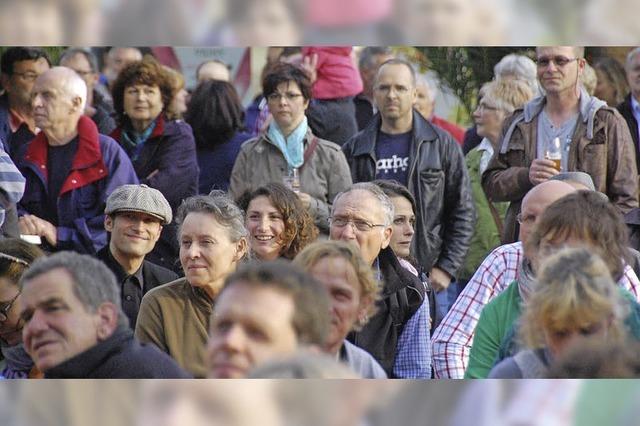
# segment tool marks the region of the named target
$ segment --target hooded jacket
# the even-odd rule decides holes
[[[626,122],[615,109],[607,106],[605,102],[590,96],[582,89],[579,105],[579,117],[571,141],[568,160],[568,171],[583,171],[591,176],[597,190],[606,194],[623,214],[638,206],[638,190],[637,171],[634,146]],[[520,210],[522,197],[534,186],[529,179],[529,167],[536,157],[537,151],[537,131],[539,117],[546,103],[546,97],[538,97],[516,111],[505,121],[499,149],[494,155],[482,177],[482,185],[489,198],[493,201],[511,201],[506,215],[503,243],[513,242],[517,240],[516,217]]]

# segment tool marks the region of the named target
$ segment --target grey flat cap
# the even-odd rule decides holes
[[[168,202],[161,192],[144,184],[136,185],[130,184],[126,184],[115,189],[108,198],[106,202],[105,214],[110,215],[119,212],[129,211],[145,213],[161,220],[163,225],[171,223],[172,219],[172,211]]]

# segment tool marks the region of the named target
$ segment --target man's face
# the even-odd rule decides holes
[[[33,88],[31,101],[32,111],[36,126],[43,130],[48,130],[61,127],[72,127],[71,123],[77,120],[78,116],[76,109],[80,104],[79,98],[74,99],[65,89],[63,82],[52,74],[47,73],[41,76],[37,79]]]
[[[576,58],[574,49],[568,45],[563,47],[541,47],[537,48],[537,76],[540,83],[544,90],[549,94],[555,94],[575,90],[585,65],[585,60]]]
[[[631,92],[636,99],[640,99],[640,54],[636,54],[625,68],[626,72],[627,79]]]
[[[399,64],[388,64],[381,67],[378,73],[374,87],[373,93],[375,102],[381,114],[383,120],[394,121],[401,119],[406,118],[412,114],[413,106],[416,100],[416,91],[412,79],[410,70],[405,65]]]
[[[115,79],[120,72],[124,67],[130,63],[142,60],[142,56],[139,50],[134,48],[124,47],[116,47],[109,51],[108,58],[108,63],[109,67],[113,73]]]
[[[22,294],[22,302],[21,317],[25,322],[23,330],[23,342],[27,352],[41,371],[45,371],[79,354],[96,345],[99,341],[103,322],[99,314],[89,312],[75,294],[71,275],[65,269],[57,268],[37,276],[31,280],[25,282]]]
[[[209,375],[215,378],[244,378],[250,370],[270,360],[286,355],[294,354],[298,347],[298,339],[292,323],[295,306],[291,297],[277,290],[237,283],[222,292],[217,301],[211,322],[208,349]]]
[[[379,201],[367,191],[358,189],[346,193],[339,197],[334,206],[330,228],[330,239],[335,240],[342,240],[356,245],[360,250],[362,256],[366,263],[372,266],[381,249],[387,248],[390,242],[392,233],[391,225],[367,227],[366,224],[373,225],[381,225],[385,223],[384,213]],[[344,226],[339,226],[339,222],[348,221]]]
[[[96,73],[91,70],[91,66],[84,54],[78,53],[73,56],[60,63],[60,65],[70,68],[76,72],[85,82],[88,91],[91,91],[97,82],[99,77],[97,73]]]
[[[144,213],[136,212],[121,212],[110,216],[105,216],[105,229],[111,233],[110,247],[111,252],[125,258],[141,258],[152,251],[159,238],[162,228],[159,220],[152,216]]]
[[[13,73],[11,76],[3,75],[2,78],[3,86],[8,94],[10,101],[12,107],[19,106],[28,106],[30,103],[32,91],[36,80],[39,76],[50,68],[48,63],[45,58],[40,58],[36,60],[27,60],[15,62],[13,66]]]

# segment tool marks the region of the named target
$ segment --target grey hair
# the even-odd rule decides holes
[[[118,328],[127,328],[129,324],[128,317],[122,312],[120,288],[113,272],[101,261],[91,256],[69,251],[62,251],[47,257],[42,257],[35,260],[22,276],[20,282],[20,287],[23,288],[26,283],[41,275],[56,269],[62,269],[68,272],[72,279],[73,289],[74,294],[81,302],[87,311],[93,313],[104,303],[111,303],[117,306],[118,316]]]
[[[212,215],[217,222],[228,230],[228,236],[230,240],[235,243],[248,236],[248,232],[244,225],[244,216],[242,210],[222,191],[213,191],[208,195],[198,195],[190,197],[184,200],[177,210],[176,222],[178,226],[178,238],[180,238],[183,223],[188,214],[193,213],[204,213]]]
[[[62,86],[65,90],[65,94],[71,97],[79,97],[81,101],[80,110],[82,113],[84,110],[86,105],[87,95],[87,87],[85,81],[74,71],[68,67],[60,66],[55,66],[44,73],[52,73],[56,75],[56,78],[62,80]]]
[[[626,57],[625,64],[625,69],[629,69],[631,65],[631,63],[635,56],[637,56],[640,52],[640,47],[637,47],[628,52],[628,53]]]
[[[380,207],[383,211],[384,219],[384,225],[388,226],[392,224],[395,215],[394,206],[391,200],[379,186],[371,182],[360,182],[353,185],[346,190],[336,195],[333,201],[331,214],[333,215],[337,201],[344,195],[357,190],[360,190],[368,192],[378,201]]]
[[[494,67],[494,73],[496,80],[510,77],[514,77],[515,79],[524,81],[530,86],[534,93],[534,95],[539,94],[539,84],[537,80],[537,67],[533,60],[524,55],[512,54],[508,54],[501,59]]]
[[[437,90],[430,80],[428,78],[421,74],[416,74],[416,87],[419,86],[425,86],[428,92],[430,101],[434,101],[437,94]]]
[[[94,73],[98,72],[98,62],[97,58],[93,52],[88,48],[76,47],[65,49],[65,51],[62,54],[59,61],[60,65],[62,65],[66,62],[70,60],[74,57],[79,54],[83,55],[89,64],[92,72]]]
[[[390,47],[367,47],[362,49],[359,55],[359,60],[358,65],[361,70],[371,68],[374,64],[374,57],[381,55],[391,55],[394,53]]]

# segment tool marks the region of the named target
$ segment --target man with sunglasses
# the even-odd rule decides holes
[[[429,308],[424,286],[417,276],[413,275],[396,256],[389,246],[393,230],[391,225],[394,218],[394,207],[388,196],[375,183],[366,182],[356,184],[336,197],[333,204],[330,220],[330,240],[341,240],[354,245],[359,249],[364,261],[373,267],[378,279],[383,282],[382,298],[377,303],[377,312],[361,330],[349,336],[349,340],[371,354],[381,365],[389,377],[400,378],[431,378],[431,370],[429,332]]]
[[[625,121],[616,110],[597,98],[589,96],[579,82],[585,66],[584,47],[550,46],[536,48],[537,76],[545,94],[531,101],[505,120],[499,150],[492,159],[483,175],[482,184],[487,195],[495,201],[511,201],[506,215],[503,243],[515,242],[518,234],[516,217],[520,210],[522,197],[532,188],[562,171],[583,171],[591,176],[597,190],[607,195],[623,214],[638,206],[638,176],[632,139]],[[557,171],[552,160],[546,158],[545,148],[548,143],[557,138],[561,141],[561,168]]]

